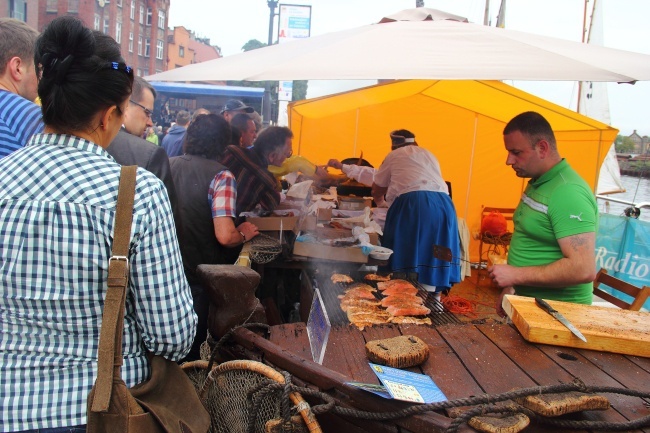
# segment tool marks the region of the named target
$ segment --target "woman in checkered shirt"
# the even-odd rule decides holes
[[[86,401],[97,373],[97,353],[109,263],[112,248],[117,194],[121,167],[105,150],[121,127],[131,91],[134,71],[122,61],[118,44],[108,36],[89,30],[75,17],[65,16],[51,22],[37,40],[35,53],[45,132],[32,137],[25,147],[0,160],[0,374],[0,432],[85,432]],[[180,360],[189,350],[197,327],[190,289],[184,274],[171,209],[164,184],[150,172],[138,168],[129,254],[130,271],[124,320],[122,376],[129,387],[148,379],[150,374],[147,351],[162,355],[172,360]]]

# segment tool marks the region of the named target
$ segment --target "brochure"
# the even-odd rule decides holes
[[[418,403],[433,403],[448,400],[442,392],[429,376],[380,365],[368,363],[383,385],[368,384],[356,382],[347,382],[347,384],[363,389],[385,398]]]

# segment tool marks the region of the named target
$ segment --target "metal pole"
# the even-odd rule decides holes
[[[270,83],[268,80],[265,85],[264,98],[262,110],[263,121],[265,125],[269,125],[271,121],[271,92]],[[270,10],[269,21],[269,26],[268,41],[267,45],[270,46],[273,44],[273,33],[274,23],[275,9],[277,6],[278,2],[274,0],[268,0],[267,3]]]

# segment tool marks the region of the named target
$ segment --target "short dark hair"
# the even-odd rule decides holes
[[[4,71],[9,60],[14,57],[19,57],[25,62],[34,61],[34,49],[36,41],[38,37],[38,32],[24,22],[13,18],[0,18],[0,70]]]
[[[190,122],[191,116],[189,112],[184,110],[182,110],[177,113],[176,118],[176,123],[182,126],[186,125]]]
[[[287,138],[293,138],[293,133],[288,127],[270,126],[260,132],[255,141],[253,146],[256,153],[267,159],[272,152],[285,145]]]
[[[119,44],[109,37],[96,38],[92,30],[84,26],[80,19],[70,16],[62,16],[54,19],[37,39],[34,57],[35,64],[39,66],[40,77],[38,87],[38,94],[41,100],[44,123],[65,132],[88,129],[97,113],[111,106],[120,107],[128,98],[131,93],[133,78],[133,70],[122,62]]]
[[[539,113],[533,111],[529,111],[519,114],[510,120],[504,129],[503,134],[507,135],[513,132],[518,131],[529,138],[532,147],[535,147],[538,141],[542,139],[546,140],[550,145],[552,149],[556,150],[557,148],[555,136],[550,123]]]
[[[248,122],[253,122],[252,118],[248,114],[244,113],[238,113],[231,119],[230,124],[233,129],[237,129],[241,132],[247,131],[248,126]]]
[[[231,130],[230,126],[223,116],[215,114],[204,114],[196,117],[188,128],[185,136],[183,149],[186,154],[202,156],[209,159],[218,159],[223,153],[231,140]]]
[[[157,96],[155,88],[147,81],[143,78],[138,76],[134,78],[134,81],[132,90],[131,99],[136,102],[141,102],[143,98],[143,92],[146,88],[152,93],[154,100]]]

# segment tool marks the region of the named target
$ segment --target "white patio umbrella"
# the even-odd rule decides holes
[[[146,77],[149,81],[273,80],[346,79],[454,79],[553,81],[592,81],[631,82],[650,79],[650,56],[506,29],[444,19],[421,21],[395,21],[379,23],[275,45],[239,54],[175,69]]]

